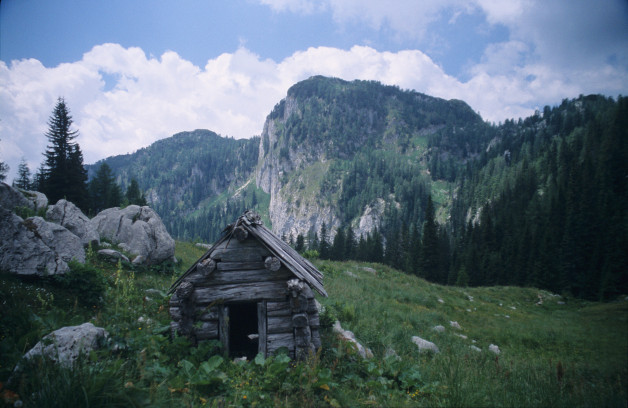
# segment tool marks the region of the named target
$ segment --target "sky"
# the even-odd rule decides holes
[[[378,81],[438,97],[464,100],[487,121],[498,123],[507,119],[529,116],[546,105],[558,105],[564,99],[594,93],[615,97],[628,94],[628,1],[624,0],[272,0],[118,0],[96,1],[70,0],[1,0],[0,5],[0,159],[10,166],[8,181],[12,181],[23,158],[33,174],[41,164],[48,141],[45,136],[50,116],[59,96],[69,107],[86,165],[109,156],[130,153],[178,132],[205,128],[238,139],[261,134],[265,118],[293,84],[315,75]]]

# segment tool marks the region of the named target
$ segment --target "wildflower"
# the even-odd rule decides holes
[[[245,395],[244,394],[243,399],[247,399],[247,396]]]

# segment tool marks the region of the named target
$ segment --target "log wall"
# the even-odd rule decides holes
[[[296,276],[255,239],[250,237],[241,241],[234,239],[226,241],[209,253],[209,257],[203,258],[197,263],[196,269],[185,278],[171,298],[170,305],[171,327],[173,331],[190,337],[194,342],[213,339],[220,340],[228,354],[228,304],[240,302],[258,302],[258,325],[260,329],[260,350],[268,356],[283,347],[288,348],[290,355],[294,357],[312,347],[320,348],[319,319],[312,291],[303,280],[297,297],[288,290],[288,282]]]

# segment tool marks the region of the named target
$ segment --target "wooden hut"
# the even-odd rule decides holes
[[[267,356],[283,347],[287,348],[291,357],[302,358],[320,347],[319,318],[312,288],[327,298],[322,282],[324,276],[309,262],[265,227],[256,213],[247,211],[224,230],[221,238],[171,286],[170,314],[172,331],[187,336],[194,342],[212,339],[220,340],[227,355],[236,357],[245,356],[250,359],[260,352]]]

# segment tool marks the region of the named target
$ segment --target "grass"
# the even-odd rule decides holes
[[[89,262],[108,282],[101,304],[80,301],[76,292],[54,282],[24,281],[3,274],[0,284],[1,314],[0,325],[0,402],[10,406],[19,398],[27,406],[172,406],[204,407],[233,406],[492,406],[551,407],[626,406],[628,402],[628,301],[597,303],[559,297],[531,288],[500,287],[466,288],[439,286],[375,263],[314,261],[324,275],[329,298],[319,299],[326,309],[321,318],[324,349],[305,363],[293,363],[285,355],[238,364],[221,357],[216,341],[192,348],[184,338],[169,339],[166,291],[174,280],[206,251],[190,243],[176,242],[176,253],[179,263],[173,268],[150,269],[104,263],[92,257]],[[44,335],[62,326],[79,324],[88,321],[109,331],[109,340],[102,349],[87,356],[73,369],[60,368],[46,361],[34,361],[9,384],[5,384],[19,358]],[[328,326],[336,318],[375,354],[372,360],[364,360],[334,336]],[[420,353],[410,338],[415,335],[436,343],[441,353]],[[499,356],[487,350],[491,343],[500,347]],[[445,326],[445,332],[433,331],[435,325]],[[459,322],[460,329],[452,328],[451,321]],[[481,353],[471,349],[471,345],[481,348]]]

